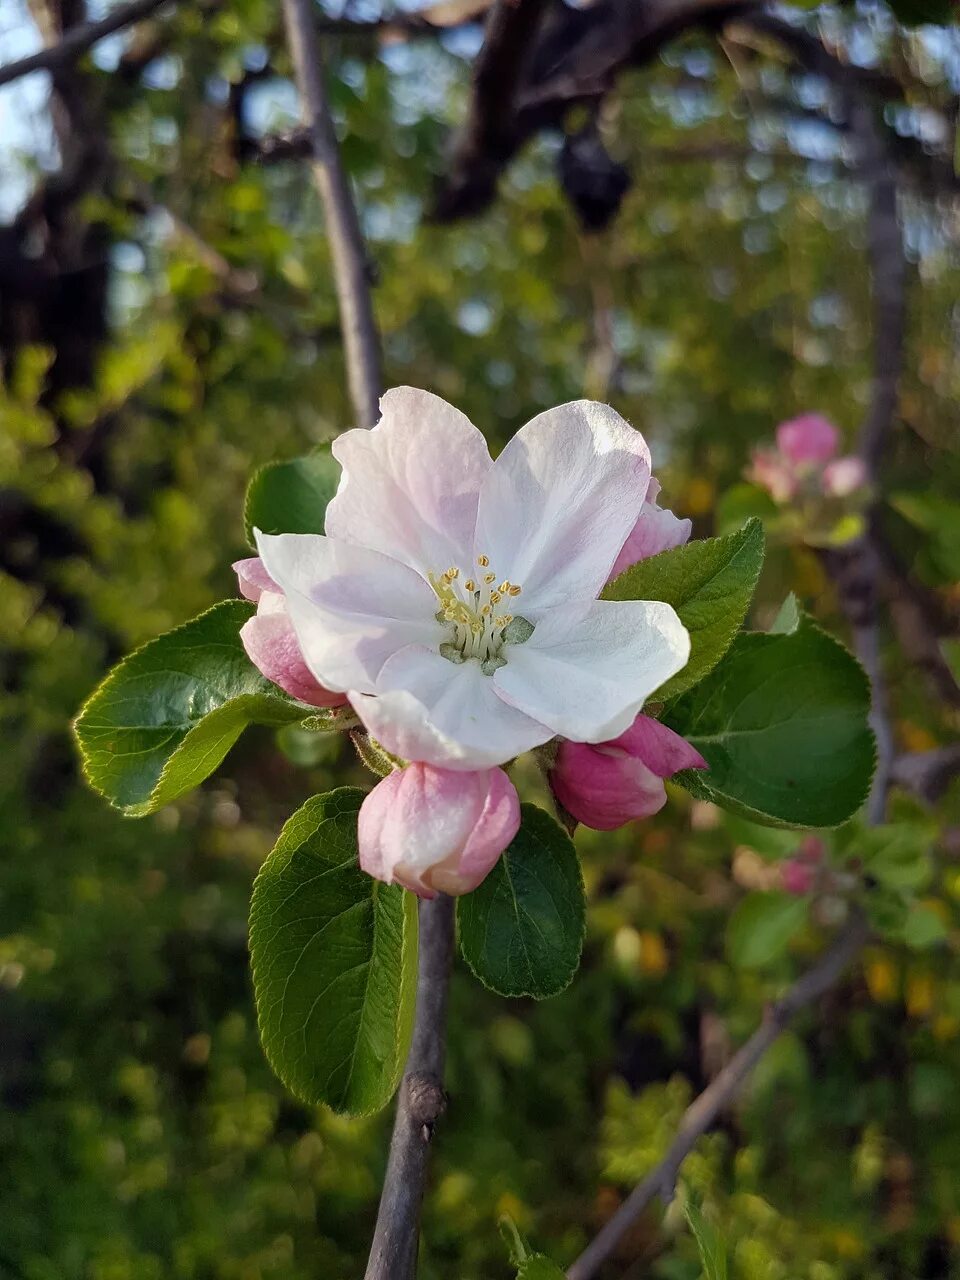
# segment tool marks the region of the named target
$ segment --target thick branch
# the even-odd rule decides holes
[[[763,1023],[684,1113],[678,1133],[665,1157],[635,1189],[567,1272],[567,1280],[591,1280],[650,1203],[659,1196],[667,1200],[671,1198],[679,1169],[687,1155],[734,1099],[753,1068],[799,1011],[826,993],[839,979],[856,956],[868,937],[868,927],[861,914],[855,914],[820,961],[802,977],[771,1007]]]
[[[301,117],[309,133],[313,151],[312,170],[325,215],[344,339],[348,382],[358,426],[372,427],[377,420],[381,381],[379,343],[373,314],[368,265],[357,213],[342,163],[324,83],[324,68],[315,28],[311,0],[284,0],[283,11],[301,104]]]
[[[99,21],[82,23],[70,28],[58,42],[15,62],[0,67],[0,86],[38,70],[55,71],[72,62],[103,38],[149,16],[168,0],[131,0],[126,4],[119,5]]]
[[[442,895],[431,901],[419,903],[419,968],[413,1040],[399,1094],[388,1165],[365,1280],[412,1280],[416,1273],[420,1212],[424,1193],[430,1144],[435,1123],[443,1113],[446,1101],[442,1082],[445,1052],[446,1009],[454,942],[454,899]]]

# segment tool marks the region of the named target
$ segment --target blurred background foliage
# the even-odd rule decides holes
[[[255,464],[303,452],[351,424],[327,245],[305,164],[256,162],[257,139],[294,121],[295,105],[272,2],[237,0],[221,7],[184,6],[164,23],[164,50],[133,76],[121,37],[102,43],[82,74],[108,148],[102,175],[69,210],[85,255],[75,274],[98,273],[103,333],[76,308],[65,334],[25,320],[14,285],[5,294],[0,422],[0,722],[4,743],[0,787],[0,1275],[16,1280],[311,1280],[361,1275],[384,1164],[389,1117],[354,1122],[294,1105],[271,1074],[258,1046],[245,950],[249,884],[287,814],[307,795],[360,776],[348,747],[296,733],[251,732],[203,791],[144,821],[122,820],[82,786],[68,724],[110,661],[235,590],[229,563],[244,554],[241,496]],[[779,420],[811,408],[832,416],[851,443],[869,395],[871,322],[862,192],[824,83],[770,55],[745,61],[704,35],[671,42],[654,63],[623,78],[600,123],[606,144],[634,176],[619,215],[601,235],[583,232],[555,179],[556,140],[541,137],[508,169],[495,205],[480,218],[439,226],[423,217],[466,97],[477,28],[409,40],[330,39],[330,90],[370,249],[389,383],[426,386],[463,407],[497,446],[541,408],[584,394],[609,400],[649,437],[667,504],[710,535],[717,504]],[[739,965],[725,938],[732,909],[799,839],[760,832],[676,793],[660,816],[607,837],[580,832],[591,904],[585,964],[569,991],[544,1005],[495,999],[459,970],[453,986],[448,1115],[435,1152],[423,1280],[496,1280],[511,1273],[495,1224],[503,1213],[561,1263],[571,1258],[664,1149],[684,1107],[762,1017],[765,1004],[818,950],[821,925],[812,922],[762,968]],[[960,799],[953,787],[923,819],[935,854],[917,884],[936,926],[870,950],[860,971],[778,1042],[740,1101],[684,1167],[730,1244],[733,1276],[746,1280],[960,1278]],[[900,198],[909,269],[908,347],[899,420],[883,475],[890,530],[908,571],[949,613],[960,601],[958,262],[955,208],[946,194],[917,187]],[[960,39],[953,28],[902,28],[881,4],[810,12],[857,67],[895,66],[911,95],[890,133],[935,150],[960,92]],[[0,90],[5,230],[56,168],[59,140],[41,76]],[[772,548],[753,618],[765,626],[789,589],[838,632],[844,626],[820,556],[799,545]],[[700,1270],[678,1208],[647,1215],[609,1275],[694,1280]],[[891,649],[892,698],[899,750],[931,750],[956,738],[957,714]],[[37,40],[29,11],[5,3],[0,49],[11,58]],[[898,813],[911,822],[922,809],[901,794]]]

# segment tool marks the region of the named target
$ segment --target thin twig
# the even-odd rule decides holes
[[[425,1187],[429,1149],[434,1126],[443,1113],[446,1100],[443,1088],[446,1010],[454,940],[454,900],[442,894],[433,900],[419,903],[419,967],[413,1039],[399,1095],[388,1164],[365,1280],[412,1280],[416,1273],[420,1213]]]
[[[741,1086],[754,1067],[799,1011],[827,992],[839,979],[865,943],[869,930],[863,915],[855,913],[820,961],[804,975],[770,1008],[763,1023],[684,1113],[677,1135],[664,1158],[633,1191],[586,1249],[567,1271],[567,1280],[591,1280],[650,1203],[659,1196],[668,1202],[672,1197],[678,1172],[686,1156],[738,1094]]]
[[[312,171],[324,211],[333,262],[333,270],[344,340],[349,390],[359,426],[372,427],[377,420],[381,381],[379,343],[372,307],[369,264],[366,257],[359,220],[342,162],[324,83],[324,68],[310,0],[284,0],[283,6],[287,35],[301,102],[301,115],[312,145]]]
[[[70,28],[58,42],[19,60],[0,67],[0,86],[38,70],[54,71],[72,62],[106,36],[144,19],[170,0],[130,0],[130,3],[119,5],[102,19],[77,25]]]

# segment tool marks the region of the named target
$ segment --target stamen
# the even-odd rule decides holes
[[[464,589],[468,592],[472,593],[476,591],[476,584],[473,579],[467,579],[464,584]]]
[[[486,568],[489,564],[489,558],[483,554],[477,557],[477,564],[481,567]]]
[[[483,579],[484,583],[488,585],[495,581],[496,577],[495,573],[489,572],[484,575]]]
[[[509,585],[508,595],[515,597],[521,594],[521,586],[514,584]]]
[[[501,592],[497,591],[493,591],[490,595],[490,603],[494,605],[498,604],[502,598]]]
[[[499,616],[494,619],[494,625],[498,628],[506,628],[513,620],[513,615],[508,614]]]
[[[510,592],[511,586],[509,580],[505,580],[498,586],[498,591],[505,594]]]
[[[447,580],[452,582],[459,577],[460,571],[458,567],[452,566],[446,570],[444,576]]]

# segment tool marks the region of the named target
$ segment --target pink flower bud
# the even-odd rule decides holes
[[[822,480],[824,492],[829,496],[843,498],[866,486],[867,480],[866,466],[862,460],[855,456],[844,456],[828,463],[823,472]]]
[[[753,454],[747,476],[753,483],[766,490],[777,504],[784,504],[794,498],[798,490],[798,479],[791,464],[778,452],[768,449],[756,449]]]
[[[707,768],[707,762],[691,745],[661,722],[641,714],[619,738],[598,745],[562,741],[549,779],[559,803],[578,821],[596,830],[611,830],[631,820],[653,816],[667,802],[663,780],[684,768]]]
[[[655,502],[660,490],[660,484],[655,478],[651,478],[640,516],[618,555],[610,574],[610,581],[636,563],[659,553],[685,544],[689,539],[692,529],[691,519],[679,519],[671,510],[662,508]]]
[[[777,444],[780,452],[793,465],[809,464],[819,466],[825,464],[835,456],[839,443],[839,433],[836,427],[822,415],[813,413],[803,415],[780,424],[776,431]]]
[[[809,893],[813,886],[816,874],[815,869],[812,865],[797,858],[791,858],[782,862],[780,866],[780,872],[782,887],[787,893],[797,896],[803,896]]]
[[[387,883],[397,882],[423,898],[433,898],[439,892],[457,896],[472,891],[481,883],[520,828],[520,808],[517,793],[506,773],[500,768],[471,772],[451,771],[420,763],[412,763],[382,779],[367,796],[360,809],[358,827],[360,866],[370,875]]]
[[[802,862],[811,865],[816,865],[823,861],[825,850],[824,841],[818,836],[809,833],[801,840],[796,856]]]
[[[237,574],[241,594],[247,599],[257,603],[257,614],[246,622],[239,633],[248,657],[263,675],[293,697],[312,706],[333,707],[346,704],[346,694],[327,690],[315,678],[305,663],[287,608],[283,593],[267,572],[260,559],[255,557],[237,562],[232,566]]]

